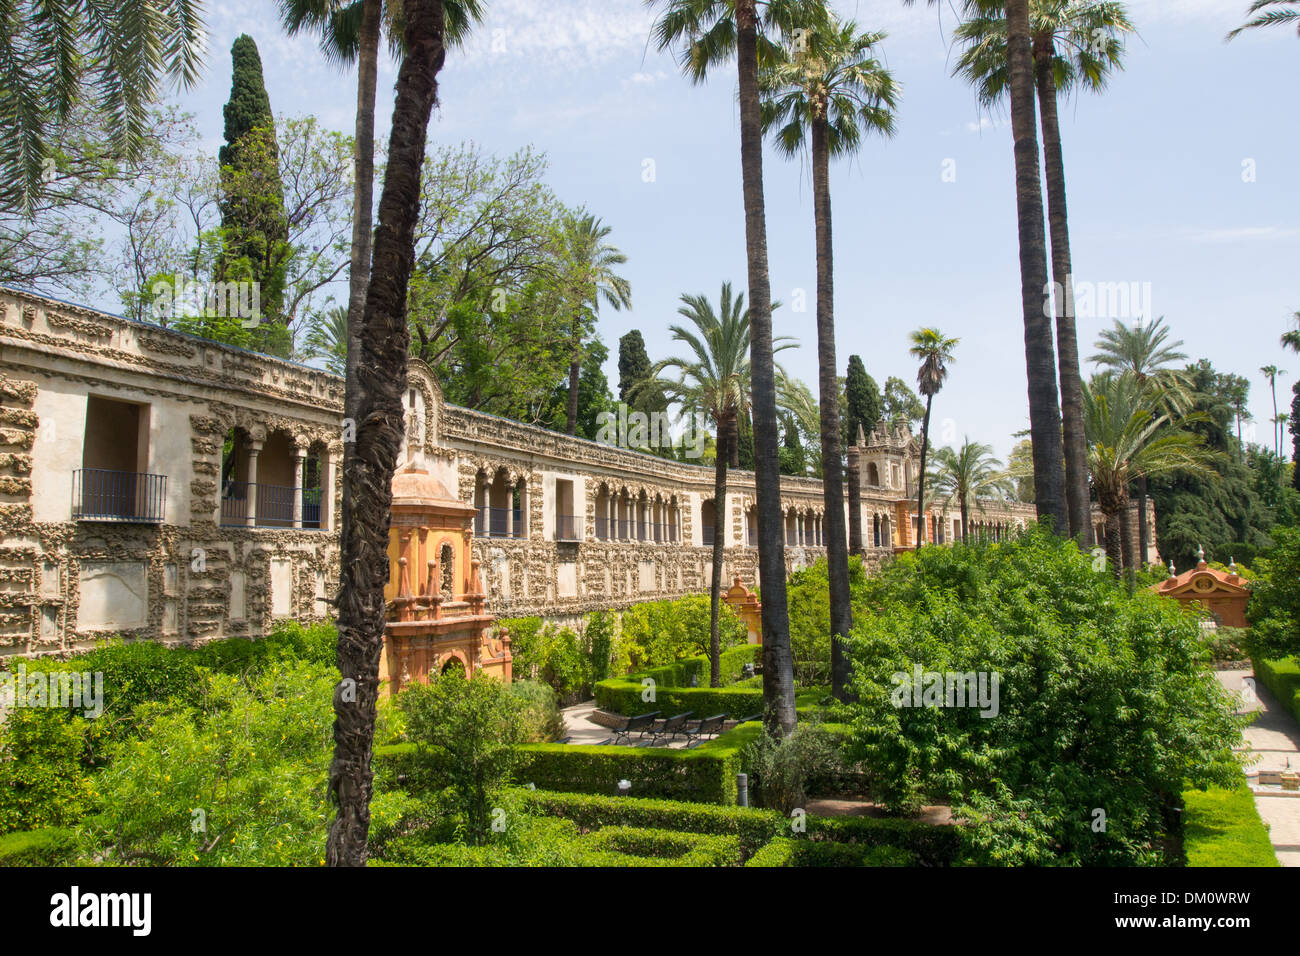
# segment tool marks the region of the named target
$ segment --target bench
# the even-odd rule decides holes
[[[686,731],[686,721],[692,715],[694,711],[687,711],[668,718],[663,722],[662,726],[652,732],[652,738],[651,746],[657,745],[659,741],[667,737],[670,741]]]
[[[721,732],[726,719],[727,714],[718,714],[703,719],[693,728],[684,728],[682,732],[689,741],[687,748],[698,746],[705,738],[715,736]]]
[[[626,718],[622,726],[614,729],[614,736],[605,740],[602,744],[613,744],[630,743],[632,734],[637,734],[643,738],[647,732],[652,732],[655,723],[661,712],[655,711]]]

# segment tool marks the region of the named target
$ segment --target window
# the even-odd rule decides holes
[[[84,434],[82,467],[73,473],[73,516],[75,520],[160,523],[164,520],[166,476],[148,473],[150,425],[150,406],[92,395],[88,397]]]

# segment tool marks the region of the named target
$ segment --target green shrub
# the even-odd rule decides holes
[[[682,658],[708,654],[710,638],[710,595],[693,595],[682,598],[638,603],[622,613],[622,635],[633,666],[640,668],[669,664]],[[720,603],[719,624],[720,646],[723,650],[747,642],[748,628],[731,607]]]
[[[528,743],[543,743],[555,741],[564,736],[565,726],[556,693],[548,684],[532,681],[515,681],[509,687],[509,693],[521,702],[521,740]]]
[[[610,676],[613,657],[615,652],[616,624],[615,614],[608,611],[600,611],[589,614],[583,634],[591,663],[587,677],[588,681],[593,684]]]
[[[823,557],[809,567],[792,573],[787,580],[791,650],[795,663],[795,679],[802,684],[828,683],[831,655],[828,562]],[[864,606],[867,579],[860,556],[850,556],[849,563],[851,601],[856,613]]]
[[[624,677],[602,681],[593,688],[597,707],[628,716],[659,710],[665,713],[678,713],[689,710],[698,718],[724,712],[734,717],[749,716],[762,711],[762,686],[734,686],[742,673],[745,664],[757,662],[761,646],[745,644],[728,649],[721,654],[719,662],[723,687],[710,688],[710,665],[707,655],[687,658]],[[653,681],[653,695],[645,682]]]
[[[528,745],[519,748],[522,759],[514,778],[521,783],[531,783],[542,789],[581,793],[616,794],[619,781],[629,780],[631,795],[734,805],[737,798],[736,774],[741,770],[741,750],[759,731],[758,724],[740,727],[691,749],[639,748],[620,746],[582,746],[558,744]]]
[[[90,769],[86,760],[86,734],[88,721],[63,709],[32,709],[24,707],[12,710],[0,727],[0,834],[15,830],[73,826],[95,806]]]
[[[47,828],[9,834],[0,838],[0,867],[30,867],[62,866],[71,864],[75,858],[77,849],[77,834],[74,830],[59,828]]]
[[[1254,674],[1273,694],[1298,723],[1300,723],[1300,659],[1291,658],[1284,660],[1269,660],[1255,659],[1254,664]]]
[[[102,810],[85,822],[83,853],[106,852],[109,862],[160,865],[317,865],[321,862],[330,812],[325,793],[334,718],[332,699],[338,673],[333,668],[309,663],[276,663],[244,679],[209,673],[203,680],[202,706],[193,709],[176,700],[141,705],[134,714],[142,729],[138,738],[115,743],[108,765],[94,778]],[[383,814],[382,800],[371,811]]]
[[[877,799],[898,810],[910,810],[926,800],[950,802],[975,860],[996,864],[1134,865],[1163,863],[1169,822],[1185,783],[1194,787],[1230,782],[1239,769],[1232,747],[1240,741],[1241,719],[1234,717],[1232,702],[1208,668],[1197,622],[1176,605],[1144,591],[1130,597],[1072,544],[1035,528],[1013,542],[928,548],[900,556],[869,583],[869,615],[860,615],[850,644],[855,685],[854,756],[871,767]],[[976,706],[914,706],[908,685],[916,667],[924,672],[997,674],[1000,682],[996,715],[984,716]],[[1092,808],[1104,808],[1109,825],[1103,833],[1092,830]]]
[[[520,760],[518,745],[524,734],[523,705],[501,681],[479,672],[468,681],[459,670],[451,670],[425,684],[413,684],[398,694],[398,704],[407,715],[407,735],[431,767],[431,776],[444,782],[460,815],[468,842],[479,845],[491,839],[494,809],[502,789]]]
[[[1259,816],[1252,793],[1243,780],[1235,789],[1213,788],[1205,792],[1191,791],[1184,793],[1183,847],[1186,865],[1190,867],[1275,867],[1280,866],[1270,840],[1268,829]]]
[[[736,865],[741,862],[740,841],[735,835],[709,835],[623,826],[608,826],[583,838],[584,849],[611,852],[618,855],[670,861],[671,865],[684,866],[721,866]]]
[[[817,842],[787,837],[781,837],[774,840],[748,860],[746,867],[908,867],[914,864],[914,856],[907,849],[891,846],[870,846]]]
[[[786,824],[781,816],[771,811],[661,799],[596,795],[537,790],[524,793],[525,802],[537,813],[572,821],[582,828],[592,830],[614,825],[737,837],[743,855],[748,856],[767,843]]]
[[[1265,556],[1255,560],[1251,596],[1246,611],[1251,626],[1250,637],[1252,657],[1283,658],[1300,655],[1300,528],[1277,526],[1270,531],[1275,545]]]
[[[1225,627],[1204,631],[1204,638],[1211,660],[1216,663],[1240,662],[1249,658],[1249,635],[1247,629]]]
[[[832,776],[841,770],[840,739],[817,724],[800,722],[792,734],[781,739],[763,732],[745,749],[744,762],[746,769],[751,775],[751,785],[761,805],[780,811],[784,816],[807,805],[807,783],[812,778]]]

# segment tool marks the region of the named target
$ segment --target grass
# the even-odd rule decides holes
[[[1280,866],[1271,844],[1268,829],[1259,816],[1253,797],[1244,781],[1236,790],[1213,788],[1205,792],[1191,791],[1184,794],[1184,850],[1187,867],[1276,867]]]

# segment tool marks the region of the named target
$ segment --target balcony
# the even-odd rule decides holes
[[[77,521],[158,524],[164,521],[167,476],[100,469],[78,469],[73,472],[72,495],[72,518]]]
[[[523,522],[523,512],[520,508],[511,509],[482,507],[477,510],[475,518],[475,535],[479,537],[492,538],[505,538],[522,539],[526,537]]]
[[[239,527],[250,526],[250,502],[255,504],[253,527],[320,529],[321,513],[321,488],[299,489],[294,487],[242,482],[228,482],[223,491],[221,502],[221,525]],[[295,506],[300,503],[300,521],[294,517]]]
[[[562,542],[576,542],[581,541],[581,517],[568,515],[556,515],[555,540]]]

